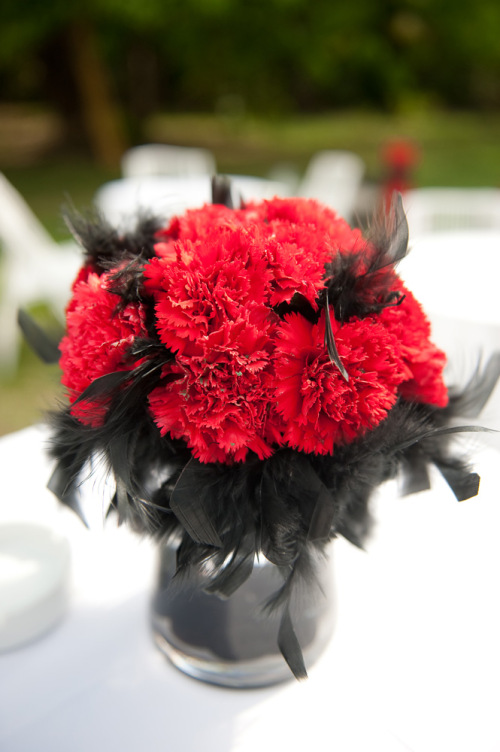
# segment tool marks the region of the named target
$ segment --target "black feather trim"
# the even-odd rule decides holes
[[[207,465],[194,461],[184,443],[159,440],[155,427],[132,420],[130,427],[119,418],[125,430],[118,443],[116,432],[113,441],[106,440],[106,426],[96,429],[84,427],[65,413],[58,415],[59,433],[54,436],[52,454],[59,459],[57,469],[58,487],[51,485],[63,502],[78,512],[78,503],[72,493],[77,487],[77,477],[94,453],[103,455],[117,482],[115,505],[122,521],[126,519],[135,529],[159,536],[176,534],[181,542],[178,553],[179,578],[209,559],[213,574],[207,590],[228,597],[252,572],[254,557],[261,551],[283,571],[284,584],[268,601],[267,608],[281,609],[284,628],[281,645],[296,674],[301,676],[292,634],[286,627],[286,609],[298,579],[309,581],[314,577],[311,556],[337,535],[342,535],[356,545],[362,546],[370,529],[369,502],[374,489],[400,471],[414,479],[414,468],[436,464],[460,500],[477,493],[477,476],[471,474],[466,462],[449,455],[448,444],[455,432],[465,429],[441,425],[440,411],[401,400],[377,428],[358,441],[338,449],[333,457],[312,456],[288,449],[278,450],[269,460],[261,461],[256,458],[234,466]],[[411,461],[417,448],[419,457],[418,465]],[[112,401],[119,413],[120,398]]]
[[[133,231],[125,233],[120,233],[109,224],[102,215],[96,210],[85,215],[69,209],[65,214],[65,221],[72,234],[84,251],[84,262],[90,265],[99,274],[114,268],[124,260],[132,260],[140,257],[145,260],[154,257],[155,235],[162,225],[157,217],[145,215],[140,217]]]
[[[400,194],[395,194],[389,214],[377,223],[369,245],[349,253],[337,253],[326,267],[326,280],[325,290],[320,297],[320,305],[326,307],[328,301],[333,307],[337,321],[345,322],[354,317],[363,317],[376,312],[380,312],[383,308],[401,303],[404,296],[393,289],[396,278],[395,265],[404,258],[408,250],[408,227]]]

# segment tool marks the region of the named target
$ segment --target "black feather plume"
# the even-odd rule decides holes
[[[49,336],[25,310],[19,309],[17,317],[18,324],[26,341],[39,358],[44,362],[48,364],[53,364],[58,362],[60,358],[59,342],[62,337],[62,333],[58,336]]]
[[[408,227],[400,194],[395,194],[389,214],[376,223],[370,243],[358,250],[348,253],[338,252],[326,267],[326,281],[325,290],[320,299],[321,305],[326,306],[328,301],[333,307],[336,319],[341,322],[345,322],[355,316],[361,318],[372,313],[379,312],[385,307],[399,304],[404,296],[393,287],[397,279],[394,266],[404,258],[408,250]]]
[[[138,221],[136,228],[131,232],[121,233],[111,226],[100,213],[96,210],[85,215],[69,209],[65,215],[65,221],[72,234],[84,251],[84,263],[88,264],[99,273],[113,269],[124,260],[132,260],[140,257],[145,260],[154,257],[155,233],[163,226],[157,217],[142,215]]]

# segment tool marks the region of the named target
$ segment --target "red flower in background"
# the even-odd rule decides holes
[[[388,141],[383,147],[381,153],[381,157],[384,168],[384,174],[382,190],[383,194],[383,200],[387,208],[390,206],[394,193],[399,192],[403,194],[412,189],[415,184],[415,177],[414,173],[420,159],[420,151],[416,143],[402,139]]]
[[[87,272],[75,283],[73,295],[67,310],[67,333],[60,345],[62,355],[60,363],[63,372],[62,383],[67,387],[71,404],[88,387],[93,380],[111,372],[131,369],[137,364],[127,357],[127,352],[136,337],[145,335],[145,312],[142,304],[130,304],[119,308],[120,298],[115,294],[108,291],[110,274],[105,274],[100,277],[95,273]],[[98,425],[104,419],[106,408],[103,404],[83,402],[75,406],[71,412],[82,422],[91,425]]]

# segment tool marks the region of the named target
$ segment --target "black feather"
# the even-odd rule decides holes
[[[220,597],[228,598],[249,578],[253,571],[255,558],[255,541],[253,536],[248,536],[242,539],[241,543],[238,547],[232,554],[228,562],[217,571],[209,586],[205,588],[206,592],[216,594]]]
[[[389,211],[380,224],[375,220],[371,241],[377,248],[385,250],[379,261],[383,266],[395,265],[405,257],[408,251],[409,231],[405,213],[401,194],[396,191],[393,195]]]
[[[312,323],[317,323],[319,317],[319,313],[304,296],[299,293],[295,293],[290,301],[281,303],[274,308],[275,313],[281,317],[282,319],[286,313],[298,313]]]
[[[170,507],[173,512],[186,531],[196,543],[202,543],[218,547],[222,547],[222,542],[208,514],[207,509],[199,495],[200,478],[205,472],[205,468],[196,458],[191,458],[182,472],[170,496]]]
[[[124,383],[130,376],[128,371],[118,371],[109,373],[95,379],[78,397],[73,404],[75,405],[84,402],[89,402],[102,399],[107,400],[109,396],[116,388]]]
[[[219,175],[214,175],[211,181],[212,199],[212,203],[223,205],[230,209],[233,209],[233,202],[231,185],[231,181],[227,176]]]
[[[102,273],[115,267],[123,261],[135,259],[139,256],[145,260],[154,257],[155,234],[161,227],[161,221],[156,217],[144,215],[139,218],[133,231],[125,233],[120,233],[107,222],[103,216],[96,210],[84,214],[68,209],[65,214],[65,221],[72,234],[84,251],[84,261],[91,266],[93,270]]]
[[[330,310],[329,304],[325,304],[325,343],[330,360],[338,369],[347,383],[349,380],[349,376],[347,371],[341,361],[336,345],[331,323]]]
[[[300,680],[307,678],[307,673],[302,654],[299,642],[296,635],[290,615],[288,607],[285,607],[280,624],[278,638],[278,645],[282,654],[290,668],[296,679]]]
[[[383,308],[401,303],[404,296],[393,286],[398,282],[394,267],[408,252],[408,228],[400,194],[395,194],[389,214],[376,224],[370,243],[360,249],[347,253],[337,252],[331,262],[326,265],[326,281],[325,290],[320,297],[320,305],[326,307],[328,301],[333,307],[336,319],[342,323],[354,317],[363,317],[376,312],[380,312]]]
[[[450,412],[463,418],[478,418],[491,395],[500,377],[500,351],[492,353],[483,369],[479,363],[475,371],[466,385],[462,389],[450,388]]]
[[[59,348],[59,343],[62,337],[63,333],[58,336],[49,336],[24,309],[20,309],[17,316],[18,324],[27,342],[40,359],[47,364],[54,364],[58,362],[61,354]]]

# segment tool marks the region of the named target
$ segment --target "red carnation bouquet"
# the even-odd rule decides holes
[[[388,217],[365,238],[331,210],[309,199],[277,199],[232,207],[219,182],[216,192],[222,202],[190,210],[165,225],[155,218],[143,218],[133,233],[123,236],[101,221],[72,220],[75,234],[85,250],[84,264],[75,282],[67,312],[67,329],[57,351],[70,404],[53,415],[52,453],[57,462],[50,486],[62,501],[78,511],[78,479],[96,455],[104,456],[117,484],[111,507],[138,530],[179,540],[178,560],[183,571],[211,562],[210,591],[228,596],[248,576],[259,551],[280,568],[285,583],[269,606],[282,610],[282,619],[289,623],[288,600],[295,581],[312,576],[311,556],[338,534],[361,546],[370,528],[369,500],[375,486],[401,472],[409,492],[428,487],[428,465],[437,466],[460,501],[477,493],[479,478],[449,446],[453,432],[475,428],[456,426],[456,416],[483,404],[494,383],[490,371],[469,384],[465,396],[444,386],[445,355],[432,343],[429,322],[419,304],[397,275],[396,266],[408,250],[408,230],[400,198],[395,199]],[[279,645],[296,676],[303,671],[293,640]]]
[[[101,274],[89,263],[76,281],[67,314],[68,331],[61,344],[63,380],[73,403],[96,378],[119,370],[132,371],[140,360],[130,349],[134,339],[147,337],[147,318],[153,316],[156,337],[171,357],[158,374],[158,385],[148,394],[148,410],[161,435],[183,440],[196,458],[205,463],[243,462],[251,452],[263,461],[283,445],[310,454],[333,455],[336,446],[348,444],[380,424],[400,397],[444,408],[449,400],[442,375],[446,357],[430,342],[430,327],[422,309],[391,268],[387,282],[389,303],[376,304],[367,316],[338,321],[330,303],[330,326],[345,373],[341,372],[325,347],[326,308],[318,303],[328,281],[324,268],[335,255],[373,255],[376,251],[332,211],[311,201],[277,199],[235,210],[217,204],[190,211],[155,234],[154,255],[143,266],[142,294],[138,300],[121,306],[117,281],[127,268],[112,268]],[[72,412],[84,425],[100,425],[106,418],[106,408],[89,400],[77,404]],[[292,309],[296,301],[309,308],[309,317]]]

